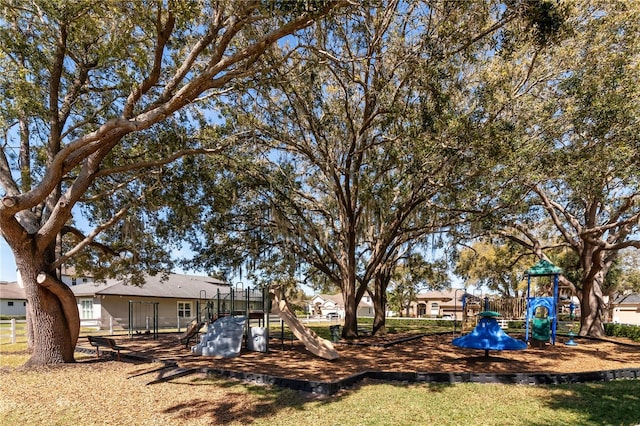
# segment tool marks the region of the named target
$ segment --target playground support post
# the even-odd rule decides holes
[[[528,342],[529,340],[529,331],[530,327],[529,324],[530,317],[529,319],[529,315],[530,291],[531,275],[527,275],[527,286],[526,307],[526,314],[525,319],[526,317],[525,326],[525,341]]]
[[[136,304],[142,307],[142,304],[153,305],[153,329],[152,336],[154,340],[158,340],[159,328],[159,302],[146,302],[129,300],[129,313],[128,334],[131,339],[134,333],[135,309]],[[151,331],[149,325],[149,318],[147,315],[145,318],[146,325],[146,329],[151,335]]]
[[[555,345],[556,336],[557,328],[558,314],[559,286],[559,278],[558,274],[554,274],[554,287],[553,291],[554,303],[554,317],[552,323],[552,332],[551,336],[552,344]]]
[[[465,291],[463,292],[466,293],[466,289],[458,288],[454,291],[454,328],[453,332],[454,336],[456,332],[457,310],[457,294],[459,290]],[[464,319],[464,307],[463,309],[463,321]]]

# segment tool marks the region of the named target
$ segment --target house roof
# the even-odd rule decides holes
[[[26,300],[26,295],[24,289],[19,286],[16,282],[8,282],[0,281],[0,299]]]
[[[70,287],[76,297],[86,296],[109,295],[133,297],[148,297],[194,299],[200,298],[202,291],[205,298],[210,298],[217,293],[217,289],[226,290],[231,286],[220,280],[210,277],[186,275],[182,274],[169,274],[166,280],[162,281],[160,274],[155,276],[145,275],[145,284],[141,287],[130,285],[123,281],[118,281],[112,280],[105,283],[86,283]]]
[[[344,306],[343,298],[341,293],[331,295],[327,294],[320,294],[313,296],[312,300],[317,299],[315,298],[320,298],[325,301],[331,301],[340,306]],[[360,300],[359,307],[369,307],[373,304],[367,302],[364,297]]]
[[[464,294],[464,291],[458,291],[464,289],[452,289],[454,288],[441,291],[424,292],[416,295],[417,301],[439,301],[441,306],[448,306],[461,305],[462,298]],[[456,296],[455,291],[458,290],[457,299],[457,303],[454,299]]]
[[[632,293],[628,294],[620,295],[615,299],[614,304],[619,305],[633,305],[640,304],[640,293]]]

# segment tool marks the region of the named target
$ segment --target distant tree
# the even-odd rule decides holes
[[[428,262],[421,256],[414,254],[401,262],[399,266],[395,269],[392,277],[388,296],[390,308],[401,315],[409,316],[410,303],[416,301],[416,297],[421,291],[430,290],[441,290],[450,286],[450,280],[447,273],[448,266],[445,261]]]
[[[504,297],[523,297],[526,293],[526,283],[523,279],[525,271],[536,262],[533,255],[514,243],[509,241],[501,242],[494,242],[487,240],[480,240],[460,252],[454,272],[468,283],[478,287],[484,286]]]
[[[640,251],[633,249],[621,251],[619,260],[620,276],[618,282],[617,293],[640,292]]]

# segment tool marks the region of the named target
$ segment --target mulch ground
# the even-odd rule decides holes
[[[340,355],[338,360],[329,361],[314,356],[298,341],[271,340],[268,353],[242,351],[239,356],[231,358],[197,356],[178,342],[178,336],[174,334],[159,335],[158,341],[148,337],[117,337],[118,344],[125,347],[123,354],[134,354],[150,360],[175,363],[182,368],[216,368],[234,371],[313,381],[336,381],[357,373],[366,371],[427,372],[520,373],[570,373],[632,368],[640,368],[640,344],[619,340],[597,340],[576,338],[577,346],[564,345],[568,338],[559,336],[555,345],[547,345],[543,348],[530,348],[520,351],[491,351],[486,358],[482,350],[462,349],[451,345],[452,335],[430,335],[385,347],[369,346],[373,344],[391,343],[395,340],[403,340],[407,335],[391,335],[385,338],[367,338],[357,341],[363,345],[334,344]],[[81,339],[79,346],[88,347]],[[518,338],[523,336],[511,335]]]

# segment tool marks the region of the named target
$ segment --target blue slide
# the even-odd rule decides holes
[[[488,357],[489,350],[522,350],[527,348],[527,343],[518,339],[512,338],[503,331],[495,318],[498,314],[492,311],[485,311],[478,314],[481,318],[478,324],[471,333],[457,338],[453,339],[452,344],[459,347],[485,350],[485,357]]]

